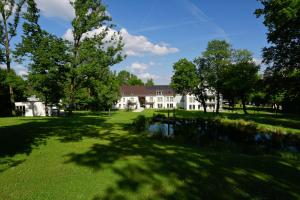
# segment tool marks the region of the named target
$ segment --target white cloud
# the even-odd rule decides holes
[[[148,64],[139,62],[134,62],[128,67],[132,73],[136,74],[139,78],[145,81],[149,79],[151,79],[156,80],[161,78],[160,76],[153,74],[152,74],[146,71],[150,68],[150,67],[155,65],[155,63],[153,62],[149,62]]]
[[[169,45],[165,43],[157,44],[155,44],[149,41],[145,36],[139,35],[132,35],[125,29],[121,29],[120,33],[124,40],[125,45],[124,48],[127,55],[132,56],[136,56],[145,54],[150,53],[156,55],[164,55],[172,53],[175,53],[179,51],[177,48],[169,47]]]
[[[146,80],[151,79],[156,80],[160,78],[160,76],[148,73],[140,73],[142,74],[138,74],[138,77],[144,80]]]
[[[130,67],[130,68],[132,72],[142,73],[146,70],[148,69],[149,65],[144,63],[134,62],[136,63],[132,63]]]
[[[65,20],[69,20],[73,18],[74,18],[75,14],[73,7],[70,4],[69,0],[37,0],[36,2],[38,7],[41,11],[42,15],[46,16],[47,17],[57,17]]]
[[[149,41],[145,36],[139,35],[132,35],[125,29],[121,29],[119,33],[121,34],[119,35],[123,38],[124,46],[124,53],[129,56],[139,56],[147,54],[160,55],[164,55],[172,53],[175,53],[179,51],[179,49],[171,47],[167,44],[165,43],[155,44]],[[64,35],[63,38],[64,38],[70,41],[73,41],[72,29],[68,29]],[[97,34],[100,34],[104,29],[105,28],[100,28],[95,30],[94,30],[84,36],[87,37],[91,37]],[[110,29],[108,31],[108,38],[118,33],[116,30]]]

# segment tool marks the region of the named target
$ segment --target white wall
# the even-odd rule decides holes
[[[25,106],[25,116],[31,117],[36,116],[46,116],[45,111],[45,107],[44,103],[40,102],[16,102],[15,105],[16,107]],[[51,115],[51,111],[50,107],[48,107],[49,113],[49,115]]]

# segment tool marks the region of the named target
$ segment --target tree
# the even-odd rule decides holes
[[[3,60],[6,66],[7,72],[9,73],[11,69],[11,64],[12,60],[11,59],[12,54],[11,51],[11,42],[13,38],[17,35],[17,30],[20,19],[20,16],[21,10],[25,2],[25,0],[21,0],[17,1],[13,0],[7,0],[3,1],[0,1],[0,12],[1,16],[0,21],[0,45],[4,48],[4,52],[5,56],[4,56]],[[15,114],[14,94],[12,85],[9,85],[9,96],[10,102],[8,106],[12,115],[16,115]]]
[[[9,86],[12,86],[14,89],[15,100],[18,101],[24,101],[26,100],[27,86],[27,82],[21,77],[17,75],[16,74],[14,70],[10,70],[9,74],[6,69],[1,69],[0,67],[0,116],[7,116],[11,115],[11,111],[9,108],[10,103],[9,92]]]
[[[252,53],[247,50],[235,50],[233,54],[233,63],[224,67],[221,77],[223,84],[221,87],[221,91],[226,94],[226,91],[230,91],[230,94],[232,94],[239,98],[242,102],[243,108],[244,113],[247,114],[246,103],[250,95],[253,91],[256,83],[258,79],[258,74],[259,66],[256,65],[252,57]]]
[[[230,64],[231,54],[232,50],[230,44],[228,43],[224,40],[213,40],[209,42],[207,47],[205,51],[203,52],[202,57],[204,59],[203,64],[202,71],[204,75],[208,85],[213,88],[216,92],[217,102],[216,113],[219,113],[220,105],[220,95],[222,84],[223,84],[221,79],[222,73],[224,68]]]
[[[119,82],[119,83],[120,86],[124,85],[128,85],[132,86],[137,85],[144,85],[143,81],[136,76],[137,75],[132,74],[129,72],[125,70],[123,70],[118,73],[117,78]]]
[[[28,0],[27,12],[24,15],[25,23],[24,21],[23,28],[24,34],[22,37],[22,43],[18,44],[15,53],[19,60],[26,58],[26,62],[29,62],[29,72],[28,81],[31,87],[37,95],[39,97],[45,102],[45,112],[48,116],[48,105],[53,103],[57,105],[64,94],[64,87],[68,70],[68,62],[67,47],[63,40],[58,38],[57,37],[42,30],[38,23],[39,15],[39,11],[34,0]]]
[[[264,8],[257,9],[255,13],[257,17],[264,17],[264,24],[268,30],[267,37],[269,45],[263,49],[264,62],[270,65],[268,71],[276,78],[276,82],[284,83],[280,85],[281,94],[284,95],[284,99],[282,103],[285,110],[291,112],[300,112],[300,104],[299,106],[300,97],[300,44],[299,40],[300,36],[300,0],[259,0],[262,4]]]
[[[150,80],[149,78],[145,84],[145,86],[154,86],[154,82],[152,78]]]
[[[107,68],[122,61],[124,57],[122,54],[123,43],[117,32],[114,32],[111,37],[109,34],[113,26],[110,23],[111,19],[108,15],[105,7],[100,0],[77,0],[70,2],[75,11],[75,17],[72,22],[72,28],[73,40],[70,46],[72,52],[71,67],[69,78],[69,97],[68,99],[70,107],[70,114],[75,102],[76,93],[82,85],[81,82],[86,82],[87,79],[95,79],[94,74],[97,74],[97,78],[101,79],[104,77],[99,77],[99,70],[107,71]],[[91,34],[91,31],[98,32],[97,34]]]
[[[173,65],[174,74],[173,75],[171,81],[171,85],[175,92],[184,95],[188,95],[186,94],[192,95],[192,94],[196,96],[197,101],[201,102],[204,108],[204,112],[206,112],[206,97],[205,99],[206,94],[203,90],[203,85],[201,81],[200,77],[195,64],[191,62],[186,59],[181,59]]]

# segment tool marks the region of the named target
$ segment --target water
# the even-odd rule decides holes
[[[152,135],[159,136],[165,138],[171,138],[179,140],[183,142],[203,147],[219,143],[228,144],[232,144],[245,147],[258,147],[267,150],[285,150],[295,152],[300,152],[300,136],[291,134],[265,133],[258,133],[243,127],[239,128],[234,127],[230,127],[215,123],[211,121],[202,120],[194,121],[184,120],[170,123],[160,122],[154,122],[149,125],[148,130]]]

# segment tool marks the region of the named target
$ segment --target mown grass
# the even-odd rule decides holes
[[[151,117],[154,111],[148,111],[143,113],[115,112],[110,116],[102,113],[78,113],[71,117],[59,118],[0,118],[0,199],[6,200],[41,199],[94,199],[189,199],[300,199],[300,162],[298,154],[284,153],[280,155],[245,155],[238,152],[229,152],[205,148],[196,148],[171,141],[163,141],[151,138],[145,133],[137,133],[132,131],[131,126],[132,120],[141,114]],[[190,116],[191,112],[185,113],[180,114]]]

